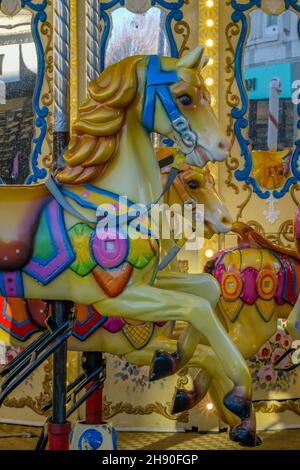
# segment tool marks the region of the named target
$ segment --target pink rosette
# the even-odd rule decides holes
[[[258,372],[258,375],[260,383],[263,384],[271,384],[275,381],[276,377],[276,374],[272,366],[266,365],[267,366],[263,366]]]
[[[260,359],[269,359],[271,356],[272,351],[271,346],[269,342],[266,342],[260,349],[258,353],[257,352],[257,357]]]

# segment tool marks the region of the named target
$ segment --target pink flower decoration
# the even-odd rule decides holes
[[[271,358],[272,362],[274,363],[279,359],[280,359],[285,352],[286,351],[282,348],[276,348],[273,352]],[[280,366],[282,366],[284,361],[283,360],[280,364]]]
[[[275,372],[272,367],[267,365],[268,366],[264,366],[259,370],[258,375],[259,378],[261,383],[270,384],[274,382],[276,378],[276,376]]]
[[[278,330],[274,336],[274,342],[278,343],[282,343],[281,342],[283,338],[283,332],[279,330]]]
[[[289,349],[290,348],[292,344],[292,340],[290,336],[286,335],[285,335],[282,341],[282,345],[283,345],[285,349]]]
[[[258,358],[262,359],[266,359],[270,358],[271,354],[271,347],[269,343],[270,342],[267,342],[262,346],[257,354]]]

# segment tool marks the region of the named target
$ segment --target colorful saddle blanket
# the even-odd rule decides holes
[[[219,305],[224,314],[229,315],[231,321],[235,321],[244,304],[255,305],[264,320],[269,321],[273,314],[276,305],[290,304],[291,306],[295,305],[300,289],[300,263],[294,259],[284,255],[268,250],[245,248],[224,251],[218,254],[214,260],[211,272],[220,284],[222,296]]]
[[[116,209],[117,217],[126,221],[122,224],[112,228],[106,227],[99,231],[99,224],[76,223],[70,227],[65,227],[64,213],[62,208],[55,199],[51,199],[44,208],[40,218],[33,245],[33,252],[30,260],[20,271],[0,271],[0,295],[7,298],[23,298],[24,294],[22,274],[26,274],[34,279],[44,286],[51,282],[67,269],[72,270],[78,277],[85,277],[89,274],[93,275],[99,285],[109,297],[118,296],[125,288],[131,279],[134,269],[144,269],[155,257],[158,263],[159,235],[156,225],[151,223],[151,229],[149,229],[150,216],[148,213],[130,221],[123,217],[133,203],[127,200],[120,202],[117,195],[88,186],[81,195],[65,190],[66,196],[85,209],[92,209],[96,212],[102,204],[109,204]]]
[[[158,322],[155,324],[148,322],[142,323],[125,320],[121,318],[109,318],[101,315],[96,309],[91,306],[83,306],[77,305],[75,309],[75,317],[72,336],[81,341],[86,341],[97,329],[102,328],[113,334],[122,331],[125,336],[135,349],[140,349],[146,346],[151,339],[154,331],[154,326],[162,327],[166,322]],[[0,328],[11,335],[20,342],[24,342],[34,334],[46,330],[46,320],[49,314],[48,304],[42,301],[36,301],[32,300],[24,301],[20,299],[10,299],[8,303],[3,297],[0,297]]]

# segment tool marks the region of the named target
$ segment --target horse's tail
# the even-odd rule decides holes
[[[298,261],[300,260],[300,208],[298,208],[296,217],[295,226],[298,225],[298,235],[297,233],[298,239],[295,249],[287,248],[274,243],[269,240],[264,236],[248,225],[241,222],[235,222],[232,227],[233,232],[239,235],[240,239],[239,241],[239,245],[246,245],[252,248],[261,248],[270,250],[275,253],[290,257]],[[297,223],[297,214],[298,216],[298,224]],[[296,228],[295,231],[296,234]]]

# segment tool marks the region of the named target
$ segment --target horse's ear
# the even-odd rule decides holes
[[[177,67],[191,69],[197,69],[201,67],[201,63],[204,51],[204,47],[203,46],[199,46],[183,57],[179,59],[177,63]]]
[[[208,63],[210,59],[208,56],[203,56],[200,64],[200,68],[201,70],[205,68]]]

